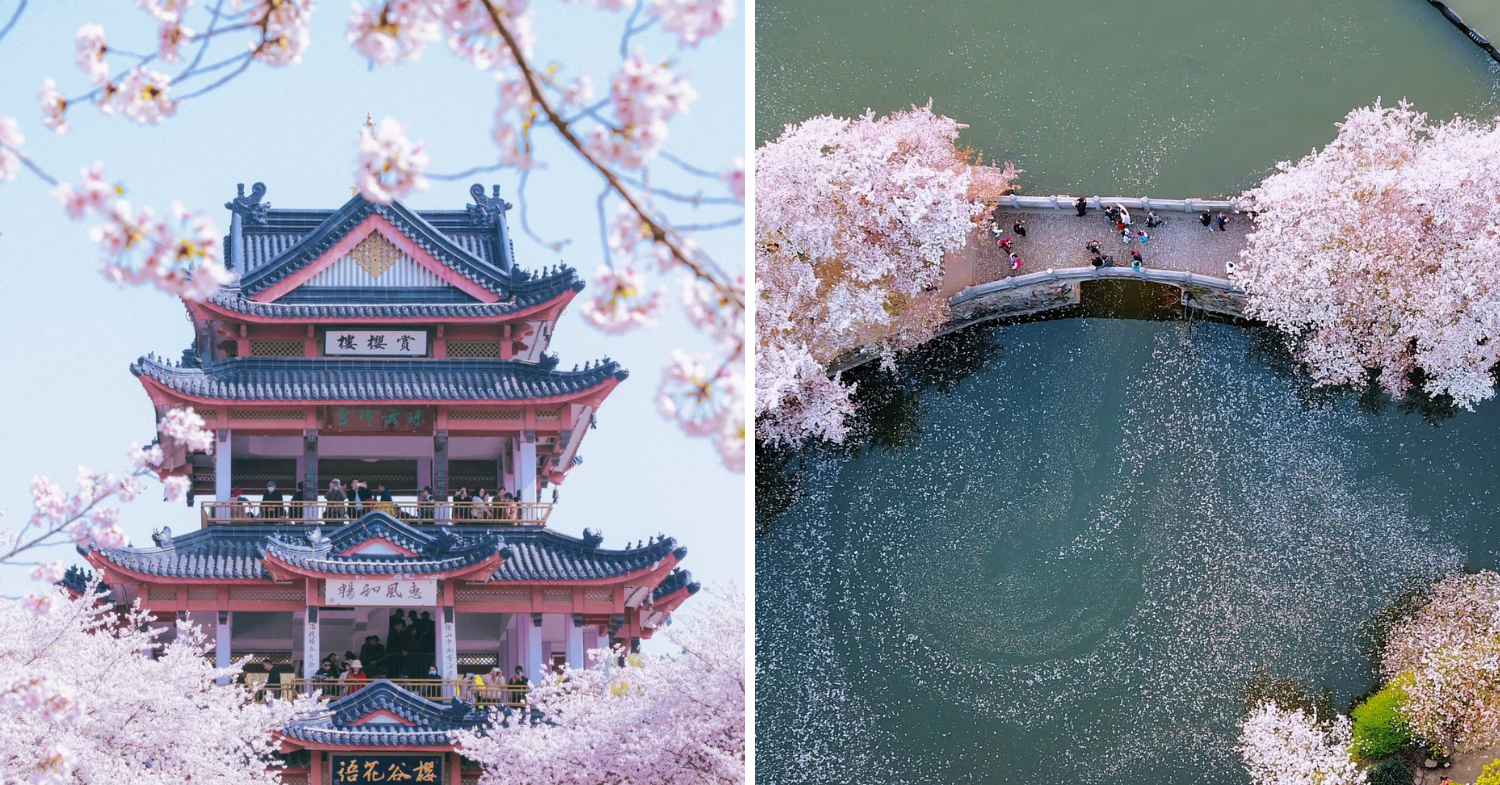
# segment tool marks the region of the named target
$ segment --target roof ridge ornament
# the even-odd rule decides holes
[[[225,208],[236,214],[243,216],[244,220],[256,225],[265,225],[267,221],[267,213],[271,206],[268,202],[262,204],[261,200],[267,192],[265,184],[261,182],[257,182],[252,185],[250,197],[245,196],[243,183],[237,184],[237,196],[229,202],[225,203]]]
[[[513,208],[512,204],[507,202],[500,197],[500,185],[493,185],[492,196],[486,196],[483,185],[475,182],[470,189],[470,193],[475,203],[466,206],[471,222],[479,226],[493,225],[497,220],[501,219],[508,210]]]

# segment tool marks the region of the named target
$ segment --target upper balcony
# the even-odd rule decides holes
[[[362,503],[347,501],[330,503],[325,500],[304,501],[227,501],[201,500],[199,504],[203,527],[213,524],[318,524],[341,525],[368,512],[379,510],[412,524],[545,526],[553,507],[551,503],[514,501],[497,498],[491,501],[422,501],[413,495],[388,502],[372,501]]]

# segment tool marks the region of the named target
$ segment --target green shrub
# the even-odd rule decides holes
[[[1369,759],[1383,758],[1394,754],[1411,742],[1410,732],[1401,714],[1401,707],[1405,694],[1400,682],[1396,681],[1386,686],[1352,710],[1354,751],[1362,758]]]
[[[1411,785],[1413,778],[1411,773],[1399,758],[1388,758],[1373,766],[1367,771],[1368,785]]]

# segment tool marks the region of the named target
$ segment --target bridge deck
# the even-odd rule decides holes
[[[1045,270],[1090,266],[1090,256],[1083,246],[1090,240],[1098,240],[1105,253],[1114,255],[1117,265],[1130,267],[1130,248],[1140,248],[1146,268],[1182,271],[1218,278],[1225,278],[1225,263],[1236,260],[1245,243],[1249,220],[1246,215],[1231,215],[1226,232],[1203,230],[1197,214],[1157,210],[1166,224],[1149,231],[1149,242],[1124,245],[1111,224],[1106,224],[1103,213],[1090,207],[1086,217],[1078,217],[1074,210],[1003,208],[996,213],[1008,236],[1011,225],[1018,217],[1027,219],[1028,236],[1015,238],[1013,249],[1022,259],[1022,269],[1012,271],[1008,260],[983,229],[972,234],[966,247],[945,259],[944,293],[950,296],[965,287]],[[1133,228],[1144,228],[1145,212],[1132,209]]]

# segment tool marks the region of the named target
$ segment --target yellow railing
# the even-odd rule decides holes
[[[420,501],[368,502],[363,505],[347,502],[330,503],[322,500],[309,502],[217,501],[206,500],[199,502],[203,525],[249,523],[341,524],[369,512],[379,510],[411,523],[432,524],[492,524],[545,526],[553,504],[534,502],[442,502]]]
[[[502,705],[524,705],[529,687],[500,684],[480,686],[469,680],[417,679],[390,679],[394,684],[421,697],[441,702],[457,697],[461,700],[481,706]],[[267,697],[290,699],[298,695],[319,692],[325,698],[339,698],[353,694],[373,681],[325,680],[284,678],[278,682],[269,682],[266,674],[245,674],[246,684],[253,689],[257,700],[263,700]]]

